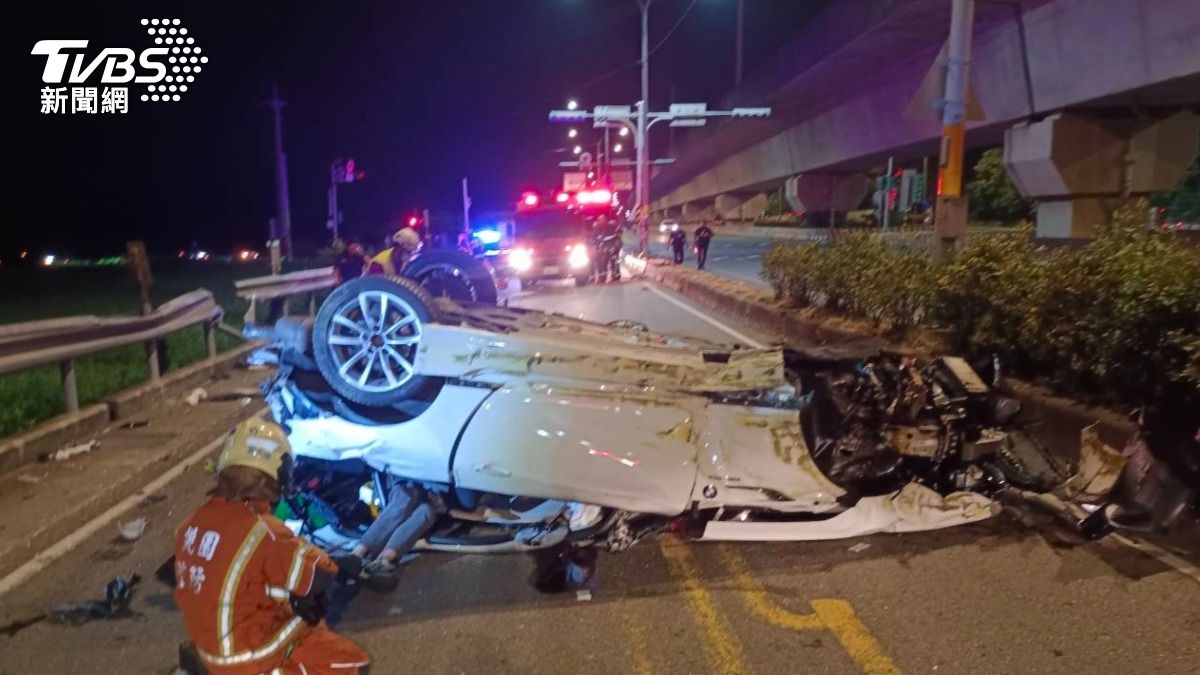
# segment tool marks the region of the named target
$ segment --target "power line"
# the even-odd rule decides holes
[[[676,22],[663,38],[650,50],[648,56],[652,56],[663,46],[680,26],[698,2],[698,0],[693,0],[691,2]],[[640,58],[638,62],[640,65]]]

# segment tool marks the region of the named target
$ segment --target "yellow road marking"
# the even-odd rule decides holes
[[[705,633],[705,647],[718,672],[736,675],[746,672],[741,649],[736,639],[724,624],[710,595],[700,581],[687,546],[669,537],[660,538],[662,553],[673,573],[682,582],[694,616]]]
[[[810,601],[815,614],[798,614],[787,610],[773,603],[767,598],[765,588],[749,574],[743,558],[729,547],[722,545],[720,549],[723,562],[732,575],[744,601],[754,613],[772,625],[798,631],[827,629],[834,633],[839,642],[863,672],[869,675],[898,675],[901,671],[886,655],[877,641],[858,618],[849,603],[838,599],[821,599]]]
[[[722,559],[734,578],[735,583],[744,601],[753,612],[769,623],[778,627],[794,630],[822,630],[826,627],[819,617],[813,614],[801,615],[786,610],[769,601],[763,588],[748,572],[744,560],[729,547],[722,545],[720,549]]]
[[[632,672],[636,675],[652,675],[653,669],[649,656],[647,641],[646,637],[647,627],[641,620],[634,615],[630,615],[625,625],[630,655],[632,662]]]
[[[850,604],[844,600],[832,599],[820,599],[810,601],[815,613],[834,634],[842,645],[864,673],[871,675],[891,675],[900,673],[899,669],[885,653],[878,642],[858,618]]]

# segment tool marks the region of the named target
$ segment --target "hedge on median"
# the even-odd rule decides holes
[[[1200,406],[1200,251],[1176,234],[1148,230],[1144,225],[1145,203],[1135,203],[1120,211],[1096,239],[1083,247],[1047,249],[1036,244],[1030,230],[976,237],[949,263],[938,268],[931,264],[921,242],[869,233],[849,233],[822,244],[778,245],[764,258],[763,275],[781,297],[798,307],[811,307],[865,319],[884,331],[916,327],[945,329],[961,352],[978,355],[998,354],[1016,371],[1095,398],[1145,402],[1184,398]]]

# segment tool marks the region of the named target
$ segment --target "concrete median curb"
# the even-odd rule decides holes
[[[627,255],[625,267],[645,278],[678,292],[695,304],[737,319],[758,330],[778,337],[783,344],[792,343],[808,352],[827,356],[852,358],[872,354],[884,349],[926,357],[946,353],[945,342],[936,331],[913,331],[906,335],[904,344],[898,344],[866,330],[858,330],[807,316],[775,299],[772,293],[740,281],[693,269],[676,266],[665,260],[653,258],[643,260]],[[1108,408],[1084,404],[1058,395],[1040,386],[1009,379],[1013,392],[1025,408],[1036,413],[1043,422],[1040,432],[1043,441],[1070,451],[1068,457],[1078,449],[1081,429],[1097,423],[1101,440],[1120,449],[1135,432],[1135,427],[1124,414]]]
[[[66,413],[40,423],[29,431],[0,440],[0,473],[4,473],[36,461],[40,454],[57,450],[72,441],[98,433],[114,422],[134,416],[164,397],[181,395],[212,378],[218,373],[231,367],[261,345],[257,343],[247,343],[210,359],[206,359],[166,374],[158,382],[147,382],[119,392],[104,401],[83,408],[75,413]]]

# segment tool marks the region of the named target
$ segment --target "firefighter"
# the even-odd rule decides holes
[[[404,269],[409,259],[421,246],[421,238],[415,230],[406,227],[401,229],[394,234],[392,240],[393,245],[376,255],[369,261],[367,273],[372,275],[401,276]]]
[[[280,485],[287,485],[291,462],[290,447],[284,430],[274,423],[256,417],[239,424],[229,436],[217,461],[217,485],[210,499],[177,528],[173,570],[175,603],[180,607],[191,645],[180,650],[184,665],[195,658],[203,670],[192,665],[188,671],[216,675],[248,675],[262,673],[349,675],[367,672],[369,657],[357,645],[331,631],[323,621],[325,592],[337,577],[338,569],[322,551],[292,534],[281,521],[271,515],[271,504],[280,499]]]

